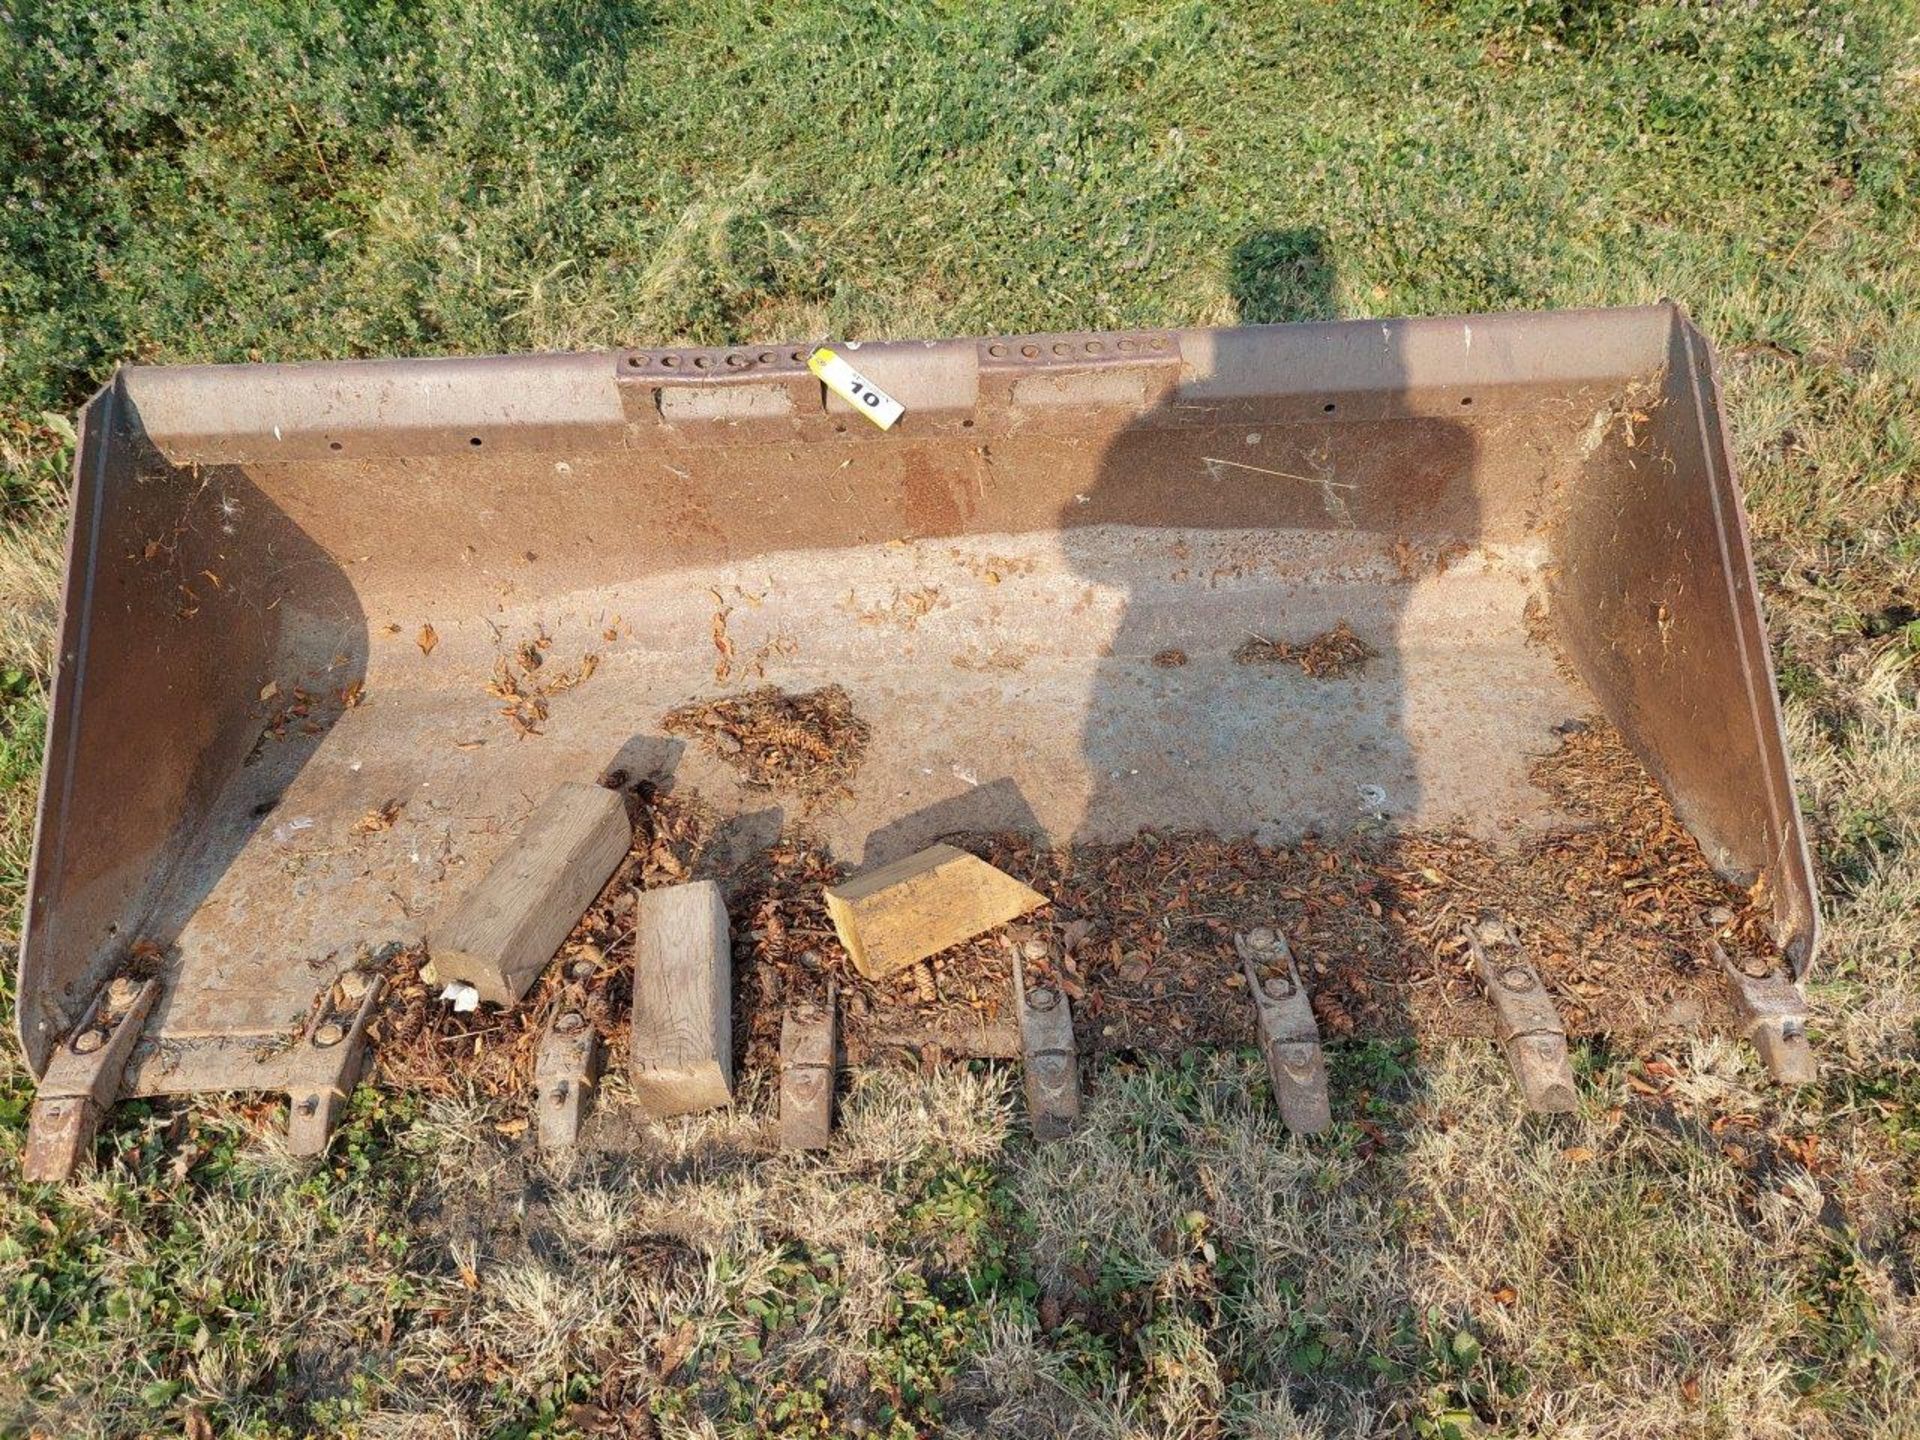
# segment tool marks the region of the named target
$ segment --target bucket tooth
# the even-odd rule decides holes
[[[81,1020],[55,1050],[31,1107],[23,1163],[23,1176],[30,1181],[59,1183],[90,1163],[98,1125],[120,1089],[129,1057],[161,986],[157,978],[135,980],[121,976],[99,990]]]
[[[1016,952],[1014,967],[1014,990],[1025,1070],[1025,1090],[1034,1138],[1048,1142],[1068,1135],[1080,1116],[1079,1076],[1071,1008],[1066,995],[1052,986],[1027,987],[1022,959]]]
[[[1571,1112],[1577,1108],[1577,1095],[1563,1024],[1536,970],[1525,959],[1507,927],[1496,920],[1485,920],[1464,930],[1484,986],[1496,1012],[1500,1040],[1529,1109],[1544,1113]]]
[[[358,969],[345,971],[322,995],[292,1058],[288,1147],[296,1157],[316,1157],[325,1152],[342,1105],[357,1083],[364,1058],[366,1028],[386,986],[382,975]]]
[[[1783,965],[1775,965],[1763,975],[1752,975],[1737,965],[1716,942],[1712,948],[1722,970],[1731,980],[1744,1031],[1777,1083],[1794,1086],[1812,1083],[1817,1077],[1817,1066],[1806,1030],[1808,1008],[1803,991]]]
[[[784,1149],[825,1150],[831,1142],[837,1049],[837,995],[831,986],[825,1006],[792,1005],[783,1016],[781,1039],[780,1107],[779,1142]]]
[[[598,1031],[583,1012],[568,1004],[555,1012],[543,1036],[535,1063],[535,1105],[537,1137],[541,1149],[550,1152],[573,1148],[601,1075],[604,1047]]]
[[[1316,1020],[1287,942],[1276,930],[1260,927],[1234,936],[1255,1006],[1262,1053],[1266,1059],[1282,1119],[1289,1130],[1306,1136],[1327,1130],[1332,1120],[1324,1056]]]

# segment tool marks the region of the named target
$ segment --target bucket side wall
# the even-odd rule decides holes
[[[1796,974],[1804,974],[1818,945],[1818,913],[1810,861],[1786,758],[1782,720],[1759,602],[1745,517],[1723,421],[1711,349],[1692,323],[1676,312],[1664,372],[1594,420],[1588,464],[1566,491],[1551,573],[1556,634],[1610,720],[1620,729],[1720,873],[1745,885],[1764,879],[1775,917],[1777,937]]]
[[[261,699],[259,679],[286,644],[297,612],[276,602],[288,573],[303,575],[304,606],[330,614],[327,685],[346,690],[365,667],[365,621],[342,574],[237,467],[172,466],[153,446],[121,378],[92,399],[83,416],[40,811],[23,934],[17,1026],[31,1067],[41,1072],[54,1042],[84,1009],[94,989],[150,941],[141,925],[187,870],[214,804],[259,737],[273,701]],[[318,741],[297,716],[291,744],[305,751]]]

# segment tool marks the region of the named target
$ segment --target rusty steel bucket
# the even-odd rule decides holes
[[[53,705],[18,990],[24,1053],[40,1075],[135,948],[161,968],[120,1094],[302,1088],[315,1061],[286,1036],[362,946],[414,942],[464,878],[481,875],[533,804],[559,781],[667,765],[724,811],[765,807],[722,765],[663,736],[666,709],[747,684],[844,685],[874,736],[850,798],[816,823],[849,860],[887,859],[954,827],[1028,827],[1056,840],[1127,837],[1146,825],[1283,839],[1380,823],[1516,839],[1566,819],[1527,773],[1557,722],[1597,712],[1618,728],[1723,877],[1766,884],[1780,956],[1797,980],[1817,947],[1816,904],[1709,345],[1678,308],[865,344],[842,352],[906,409],[887,432],[822,387],[794,346],[277,365],[123,368],[84,410]],[[1309,636],[1345,621],[1379,657],[1349,683],[1316,685],[1231,662],[1248,635]],[[515,718],[489,688],[500,660],[532,639],[571,682]]]

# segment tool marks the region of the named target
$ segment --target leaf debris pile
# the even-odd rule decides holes
[[[707,753],[728,762],[749,785],[795,794],[812,805],[849,795],[849,783],[862,762],[870,739],[869,726],[855,715],[851,699],[842,686],[834,684],[794,695],[769,684],[733,698],[689,704],[669,712],[662,723],[668,733],[698,740]]]
[[[1360,671],[1368,660],[1377,656],[1378,652],[1353,632],[1343,619],[1334,628],[1298,645],[1251,636],[1233,652],[1234,661],[1243,665],[1266,664],[1297,664],[1307,676],[1317,679],[1340,678]]]
[[[636,891],[698,879],[694,867],[717,827],[701,802],[655,793],[645,782],[634,788],[637,813],[633,846],[535,985],[518,1005],[503,1010],[488,1006],[461,1015],[440,999],[440,986],[428,979],[427,955],[418,946],[399,953],[387,963],[388,989],[370,1028],[382,1084],[437,1095],[454,1094],[470,1088],[496,1100],[526,1101],[530,1096],[535,1055],[550,1018],[561,1008],[578,1008],[601,1033],[611,1063],[624,1064],[631,1002],[632,944]],[[626,777],[615,775],[602,782],[624,787]]]
[[[1283,847],[1207,834],[1145,832],[1125,842],[1050,848],[1018,835],[951,837],[1052,899],[1047,909],[876,983],[859,977],[836,939],[818,895],[845,872],[821,848],[791,837],[766,855],[756,874],[735,876],[736,1017],[749,1067],[777,1047],[779,1011],[791,999],[823,1000],[828,977],[838,982],[849,1054],[897,1042],[970,1054],[1017,1051],[1009,1007],[1013,950],[1023,949],[1032,981],[1054,983],[1073,999],[1084,1048],[1174,1053],[1195,1045],[1243,1045],[1254,1039],[1234,933],[1269,924],[1288,935],[1326,1035],[1491,1035],[1493,1019],[1460,932],[1483,914],[1501,914],[1519,935],[1573,1032],[1649,1036],[1673,1024],[1728,1020],[1726,986],[1709,962],[1709,932],[1732,952],[1771,953],[1765,888],[1743,891],[1716,876],[1661,794],[1612,730],[1597,724],[1571,727],[1559,750],[1539,761],[1535,780],[1577,817],[1575,824],[1512,847],[1453,832],[1302,840]]]
[[[838,987],[841,1041],[850,1064],[861,1064],[882,1048],[926,1051],[929,1046],[959,1053],[1017,1055],[1018,1037],[1012,1026],[1010,945],[1027,927],[1012,925],[947,950],[874,982],[861,975],[840,943],[821,896],[824,889],[851,872],[810,836],[790,833],[735,872],[728,901],[735,944],[735,1048],[746,1069],[777,1070],[780,1024],[786,1006],[797,1003],[825,1004],[830,982]],[[1034,843],[1021,836],[1000,837],[1010,853],[1031,854]]]
[[[855,970],[827,918],[821,892],[849,870],[801,828],[755,843],[694,796],[655,794],[643,785],[634,849],[530,996],[513,1010],[455,1015],[420,976],[418,951],[399,963],[376,1029],[383,1079],[439,1092],[467,1083],[496,1096],[525,1095],[539,1035],[557,1005],[580,1007],[607,1038],[611,1065],[623,1064],[630,999],[634,890],[701,878],[721,882],[733,924],[735,1056],[743,1073],[773,1073],[784,1008],[839,990],[843,1045],[854,1065],[888,1053],[1018,1055],[1011,1000],[1012,959],[1022,952],[1032,984],[1054,984],[1071,998],[1084,1051],[1175,1053],[1196,1046],[1242,1046],[1255,1038],[1234,933],[1267,924],[1288,936],[1325,1036],[1491,1035],[1492,1021],[1461,928],[1488,913],[1505,918],[1547,984],[1570,1031],[1646,1039],[1677,1023],[1727,1022],[1726,984],[1708,961],[1710,932],[1733,953],[1772,954],[1765,887],[1745,891],[1719,880],[1649,778],[1610,728],[1569,726],[1559,749],[1536,764],[1536,781],[1577,817],[1572,825],[1513,847],[1454,832],[1301,840],[1285,847],[1208,834],[1144,832],[1125,842],[1051,847],[1021,834],[950,837],[1051,899],[1035,914],[874,983]]]
[[[553,641],[543,628],[534,637],[517,646],[512,657],[497,656],[486,691],[503,702],[500,712],[521,739],[544,734],[540,727],[549,716],[548,697],[571,689],[589,679],[597,671],[600,656],[591,652],[584,654],[578,666],[571,670],[548,666],[546,657]]]

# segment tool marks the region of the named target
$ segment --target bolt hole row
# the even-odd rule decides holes
[[[1097,339],[1087,339],[1077,346],[1067,341],[1055,341],[1049,348],[1054,356],[1065,357],[1078,353],[1101,355],[1108,350],[1108,342]],[[1158,336],[1141,339],[1123,337],[1111,343],[1112,348],[1120,353],[1131,354],[1144,350],[1159,352],[1166,349],[1166,341]],[[1034,342],[1020,345],[1018,352],[1022,358],[1037,359],[1043,354],[1042,347]],[[1005,358],[1012,348],[1002,341],[988,344],[988,354],[995,358]]]
[[[716,365],[716,356],[703,352],[688,356],[678,353],[666,353],[655,356],[643,353],[629,354],[626,359],[627,367],[637,370],[653,365],[666,369],[678,369],[688,362],[696,370],[710,370]],[[795,349],[785,352],[766,350],[758,352],[730,351],[717,359],[728,368],[743,369],[755,365],[774,365],[785,359],[796,363],[805,361],[808,352],[804,349]]]

